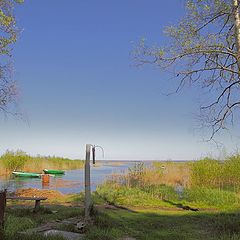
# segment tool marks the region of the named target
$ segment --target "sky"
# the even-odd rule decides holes
[[[18,42],[14,45],[13,58],[15,71],[14,76],[20,88],[20,93],[18,104],[24,119],[0,116],[0,154],[4,153],[7,149],[12,150],[21,149],[32,155],[54,155],[75,158],[85,158],[85,144],[89,143],[102,146],[105,151],[104,159],[119,160],[190,160],[212,155],[217,156],[226,152],[231,153],[237,149],[240,142],[237,128],[233,129],[231,133],[224,133],[218,138],[224,148],[218,149],[214,143],[203,141],[201,131],[196,131],[197,122],[195,116],[200,108],[198,103],[201,92],[197,89],[184,89],[181,93],[168,96],[164,94],[175,89],[169,75],[152,66],[135,67],[130,53],[136,44],[144,37],[149,43],[161,45],[169,41],[163,33],[164,27],[176,23],[184,14],[184,0],[161,1],[157,0],[123,0],[119,1],[101,0],[74,0],[68,1],[50,0],[32,1],[26,0],[24,4],[17,7],[15,12],[18,25],[21,30]],[[103,159],[100,150],[96,157]]]

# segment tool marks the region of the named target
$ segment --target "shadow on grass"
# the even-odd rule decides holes
[[[217,239],[222,240],[240,240],[240,212],[212,213],[208,212],[178,211],[170,211],[148,210],[146,209],[133,212],[122,209],[106,209],[102,208],[94,212],[93,221],[93,225],[88,228],[86,235],[86,240],[109,240],[120,239],[123,237],[132,237],[138,240],[203,240],[213,240]],[[61,219],[83,215],[83,209],[71,207],[59,206],[55,206],[49,209],[43,209],[38,213],[32,213],[30,209],[19,208],[7,209],[6,216],[6,229],[5,227],[6,240],[15,239],[26,240],[30,238],[24,237],[19,238],[17,232],[25,230],[29,228],[35,227],[44,222],[48,222],[52,220]],[[45,239],[37,236],[33,239]],[[53,210],[58,213],[52,213]]]
[[[167,200],[163,199],[163,202],[165,202],[177,207],[178,208],[180,208],[184,210],[196,211],[200,211],[199,210],[198,208],[193,208],[189,206],[181,204],[182,203],[175,203],[169,200]]]
[[[183,211],[179,213],[165,212],[154,213],[142,212],[133,213],[128,211],[121,210],[113,211],[109,209],[99,211],[94,218],[94,225],[87,233],[87,240],[114,239],[118,239],[125,236],[133,237],[139,240],[155,240],[159,239],[164,240],[198,240],[202,239],[213,240],[217,239],[226,240],[235,240],[240,239],[240,213],[221,213],[217,214],[215,213],[185,212]]]

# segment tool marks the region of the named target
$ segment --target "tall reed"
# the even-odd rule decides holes
[[[44,169],[52,169],[67,170],[78,169],[83,168],[84,164],[84,160],[73,160],[66,158],[57,157],[53,156],[54,157],[48,156],[49,157],[41,156],[31,156],[20,150],[16,150],[18,151],[8,151],[0,157],[0,173],[2,174],[10,172],[14,170],[23,171],[40,172]]]

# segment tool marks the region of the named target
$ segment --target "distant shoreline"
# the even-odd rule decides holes
[[[127,162],[125,163],[130,162],[190,162],[195,160],[99,160],[97,161],[106,162]]]

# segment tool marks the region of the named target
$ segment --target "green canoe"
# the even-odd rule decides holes
[[[53,170],[45,169],[42,171],[46,174],[64,174],[65,172],[66,171],[60,170]]]
[[[40,178],[41,176],[41,174],[37,173],[23,172],[19,172],[16,171],[12,172],[13,175],[17,177],[21,177],[36,178]]]

